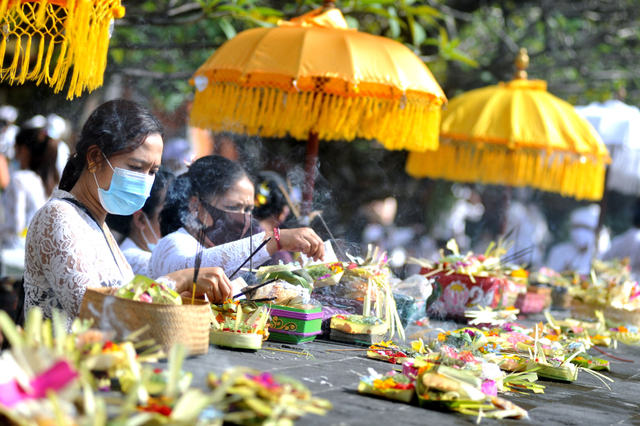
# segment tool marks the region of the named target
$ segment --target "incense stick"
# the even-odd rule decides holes
[[[193,305],[195,301],[196,284],[202,260],[202,257],[204,249],[204,237],[205,239],[204,225],[201,225],[198,234],[197,243],[198,245],[194,265],[194,270],[193,287],[191,304]]]
[[[322,214],[317,214],[325,228],[329,234],[330,238],[336,243],[337,248],[342,256],[343,256],[343,259],[347,259],[346,255],[345,254],[330,230],[323,217]]]
[[[248,262],[252,259],[254,255],[260,251],[271,239],[273,237],[270,237],[263,241],[263,242],[256,250],[252,252],[250,256],[229,276],[229,280],[231,280],[241,269]]]
[[[252,217],[252,212],[251,210],[249,220],[250,240],[250,251],[253,252],[253,236]],[[250,264],[249,269],[252,270],[253,270],[253,262],[251,257],[250,260]]]
[[[234,299],[240,296],[254,291],[264,286],[272,283],[278,280],[277,278],[275,279],[269,280],[255,286],[251,287],[246,287],[242,289],[239,293],[233,296],[233,300]]]
[[[259,303],[263,302],[272,301],[277,299],[277,297],[270,297],[272,298],[267,298],[259,299],[249,300],[249,302]]]

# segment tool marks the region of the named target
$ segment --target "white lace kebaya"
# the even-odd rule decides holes
[[[131,267],[135,275],[143,275],[148,277],[152,277],[149,271],[149,265],[152,253],[142,249],[133,241],[128,237],[119,245],[125,258]]]
[[[150,271],[152,276],[165,275],[175,271],[194,267],[196,254],[200,243],[183,228],[180,229],[160,239],[151,256]],[[251,253],[250,238],[245,238],[240,240],[208,248],[203,251],[201,267],[221,267],[227,275],[232,274],[248,257]],[[254,267],[262,264],[272,257],[264,246],[253,258]],[[252,237],[254,251],[263,241],[266,233],[262,232]]]
[[[112,253],[102,231],[91,217],[77,206],[60,199],[65,198],[76,199],[67,191],[55,190],[50,201],[36,213],[29,227],[26,243],[24,285],[25,289],[25,312],[36,306],[42,307],[45,318],[51,318],[53,309],[60,309],[67,313],[67,327],[70,328],[72,321],[78,314],[85,291],[91,287],[119,287],[129,282],[133,277],[133,271],[106,225],[104,227],[107,237],[111,239],[114,249]]]

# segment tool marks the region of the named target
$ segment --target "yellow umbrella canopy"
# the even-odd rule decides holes
[[[452,99],[442,115],[440,148],[436,151],[425,153],[410,153],[406,167],[407,172],[414,177],[426,177],[461,182],[472,182],[511,186],[528,186],[545,191],[554,192],[581,200],[598,200],[602,198],[606,165],[609,161],[609,154],[599,135],[585,119],[578,115],[570,104],[548,93],[546,81],[526,80],[526,73],[521,70],[518,78],[510,82],[470,91]]]
[[[244,31],[220,47],[196,72],[192,81],[197,90],[189,123],[193,126],[215,130],[270,137],[282,137],[288,134],[297,139],[305,140],[313,133],[323,140],[352,140],[357,137],[377,140],[388,149],[408,149],[419,151],[437,148],[441,106],[446,100],[444,93],[425,64],[405,46],[390,39],[348,29],[342,13],[337,9],[321,9],[272,28],[260,28]]]
[[[0,81],[16,84],[23,84],[27,80],[46,84],[53,88],[56,93],[62,90],[67,80],[69,72],[73,67],[69,81],[68,99],[81,95],[84,90],[91,91],[102,85],[111,28],[114,19],[124,17],[125,9],[120,4],[120,0],[0,0],[0,30],[2,34],[2,40],[0,44]]]

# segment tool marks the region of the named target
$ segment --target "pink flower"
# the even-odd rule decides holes
[[[153,299],[146,293],[142,293],[140,296],[140,301],[142,302],[149,303],[153,303]]]

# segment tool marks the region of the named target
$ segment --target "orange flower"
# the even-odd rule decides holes
[[[624,326],[620,326],[618,329],[619,332],[623,332],[624,333],[628,332],[628,329]]]

